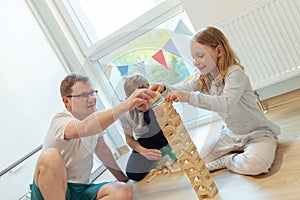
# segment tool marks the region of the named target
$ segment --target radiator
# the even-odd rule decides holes
[[[241,61],[241,63],[245,68],[246,72],[250,78],[252,85],[255,90],[260,89],[290,78],[300,75],[300,0],[262,0],[254,3],[238,12],[223,19],[213,24],[224,32]]]

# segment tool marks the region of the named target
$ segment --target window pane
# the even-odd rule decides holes
[[[125,99],[125,95],[123,87],[125,76],[133,74],[141,74],[148,78],[151,84],[162,82],[166,82],[167,84],[174,85],[181,83],[188,79],[195,69],[192,63],[192,59],[190,55],[189,44],[194,31],[185,12],[183,12],[161,24],[160,26],[150,30],[137,38],[119,48],[103,58],[99,58],[97,61],[103,73],[103,78],[107,79],[114,93],[115,94],[111,97],[113,105]],[[188,122],[210,114],[210,112],[187,105],[175,104],[175,107],[182,117],[184,122]],[[165,60],[165,63],[161,61]]]
[[[122,86],[124,77],[131,74],[141,74],[148,78],[151,84],[161,82],[165,82],[173,85],[185,81],[191,74],[194,70],[189,52],[189,45],[191,37],[193,34],[189,27],[185,12],[183,12],[177,16],[160,25],[160,26],[154,29],[149,29],[149,31],[106,56],[97,60],[99,62],[106,76],[114,90],[116,90],[116,98],[120,100],[124,99],[123,87]],[[173,27],[171,31],[167,27]]]
[[[75,12],[78,19],[81,25],[84,30],[95,30],[95,35],[88,34],[93,43],[106,37],[113,33],[122,27],[126,26],[130,22],[134,20],[153,8],[158,4],[165,0],[129,0],[125,1],[115,0],[106,1],[92,0],[69,0],[69,3]]]

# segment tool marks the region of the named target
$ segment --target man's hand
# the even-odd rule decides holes
[[[155,84],[151,86],[150,85],[150,90],[154,91],[158,91],[160,93],[164,92],[166,88],[165,87],[164,85],[160,84]]]
[[[135,91],[129,96],[126,101],[128,102],[129,107],[129,111],[131,111],[135,108],[144,104],[145,104],[150,107],[150,99],[154,98],[156,95],[154,91],[147,89],[139,89]]]
[[[182,91],[175,91],[168,93],[165,98],[165,101],[170,102],[174,102],[172,101],[179,102],[189,102],[190,96],[190,92]]]

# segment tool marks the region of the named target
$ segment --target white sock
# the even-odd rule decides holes
[[[210,171],[212,171],[220,169],[226,168],[225,163],[228,157],[228,155],[226,155],[224,156],[219,158],[211,162],[206,164],[207,169]]]

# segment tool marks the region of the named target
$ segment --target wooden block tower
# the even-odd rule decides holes
[[[172,103],[164,102],[160,102],[153,110],[160,126],[165,136],[177,157],[178,159],[178,163],[181,168],[187,175],[199,199],[208,199],[214,197],[218,190],[208,170],[199,155],[196,147],[190,137],[188,132],[183,124],[180,116],[174,108]]]

